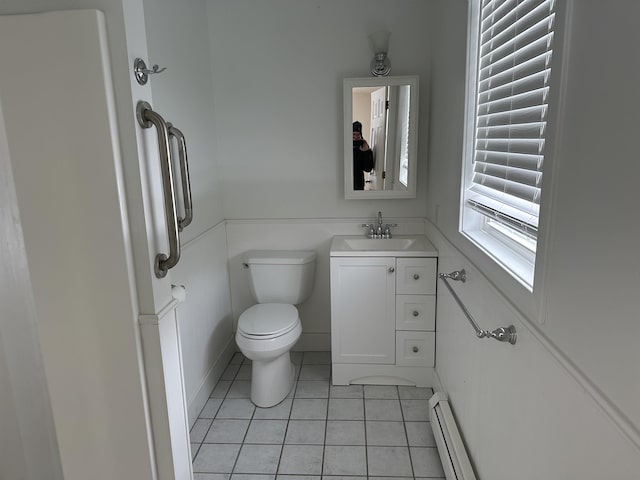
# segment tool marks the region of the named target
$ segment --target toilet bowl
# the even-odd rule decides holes
[[[289,352],[301,336],[302,328],[296,304],[300,304],[310,296],[314,281],[316,254],[311,251],[248,251],[243,257],[243,264],[249,272],[251,294],[259,302],[246,310],[239,316],[235,340],[238,347],[243,354],[252,361],[251,399],[254,404],[260,407],[269,407],[280,403],[290,391],[294,381],[295,369],[291,362]]]
[[[277,404],[287,396],[293,384],[295,369],[290,360],[289,352],[301,336],[302,328],[297,309],[293,305],[287,304],[258,304],[251,307],[240,316],[236,336],[236,342],[238,347],[244,355],[252,361],[251,399],[253,403],[260,407],[269,407]]]

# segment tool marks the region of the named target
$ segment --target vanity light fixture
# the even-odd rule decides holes
[[[389,58],[387,57],[389,38],[391,33],[387,31],[380,31],[369,35],[369,39],[374,53],[374,57],[370,63],[371,73],[375,76],[388,76],[391,69],[391,64]]]

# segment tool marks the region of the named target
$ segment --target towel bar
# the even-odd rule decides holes
[[[512,324],[507,327],[500,327],[492,331],[484,330],[480,328],[475,320],[452,288],[447,279],[464,282],[466,281],[466,273],[464,269],[456,271],[454,271],[448,274],[441,273],[438,275],[452,295],[454,299],[461,309],[474,329],[475,333],[478,338],[493,338],[501,342],[508,342],[512,345],[515,345],[517,338],[517,333],[515,328]]]

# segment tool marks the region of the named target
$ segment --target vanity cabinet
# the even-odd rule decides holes
[[[331,258],[330,270],[331,284],[331,316],[333,383],[337,385],[356,383],[429,386],[434,365],[437,257],[353,257],[337,256]]]

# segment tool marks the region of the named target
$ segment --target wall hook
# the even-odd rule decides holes
[[[144,85],[148,82],[148,75],[160,73],[166,70],[166,67],[160,68],[159,65],[155,64],[151,66],[151,69],[148,69],[146,64],[143,59],[137,57],[134,61],[134,74],[137,81],[140,85]]]

